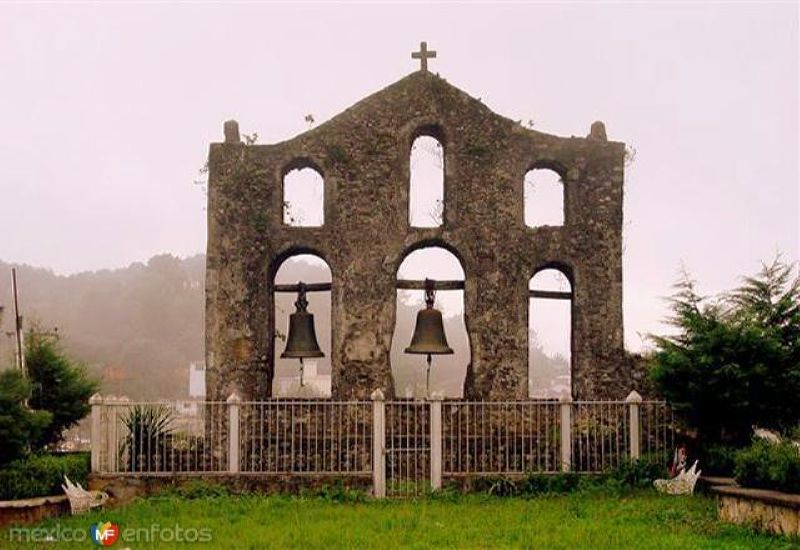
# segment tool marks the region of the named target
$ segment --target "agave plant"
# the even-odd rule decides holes
[[[167,405],[139,405],[133,406],[122,420],[127,432],[122,444],[123,456],[127,457],[128,471],[162,471],[168,455],[173,431],[172,425],[174,418],[174,412]]]

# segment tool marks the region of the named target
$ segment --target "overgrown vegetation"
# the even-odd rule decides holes
[[[230,495],[231,493],[227,486],[217,483],[210,482],[205,480],[196,479],[167,489],[161,492],[158,496],[162,498],[169,498],[173,497],[186,500],[217,498]]]
[[[490,476],[476,478],[472,483],[471,490],[495,496],[507,497],[511,496],[534,497],[546,494],[563,494],[576,492],[601,490],[618,491],[652,487],[653,480],[667,477],[668,473],[666,467],[658,457],[648,457],[635,460],[624,460],[616,467],[603,474],[595,475],[578,474],[573,472],[552,474],[531,473],[520,479],[516,479],[504,476]],[[443,493],[458,492],[455,486],[447,486]]]
[[[337,480],[333,483],[318,487],[301,491],[299,496],[302,498],[313,498],[320,499],[332,502],[345,503],[357,503],[369,501],[369,495],[363,490],[347,486],[341,480]]]
[[[653,336],[657,349],[652,359],[650,374],[655,385],[690,429],[695,431],[702,445],[721,443],[746,446],[754,425],[786,432],[796,426],[800,415],[800,282],[793,265],[785,263],[778,257],[754,276],[745,278],[741,287],[716,298],[699,295],[694,282],[687,275],[677,286],[677,292],[672,299],[672,323],[678,333],[671,336]]]
[[[23,459],[14,461],[0,469],[0,500],[8,500],[62,494],[61,485],[64,481],[64,475],[68,476],[72,481],[80,483],[85,487],[89,471],[90,459],[88,452],[58,455],[36,455]]]
[[[757,440],[749,447],[738,452],[735,458],[735,476],[738,483],[743,486],[750,488],[760,488],[777,490],[787,492],[800,493],[800,448],[794,442],[786,441],[779,443],[773,443],[763,440]]]

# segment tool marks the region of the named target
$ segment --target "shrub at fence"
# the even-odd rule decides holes
[[[792,442],[784,442],[776,444],[761,440],[753,442],[750,447],[738,452],[736,456],[735,476],[738,483],[744,487],[769,489],[787,492],[800,493],[800,449]]]
[[[194,426],[186,425],[172,407],[166,404],[140,404],[131,406],[123,412],[118,413],[123,427],[123,433],[116,451],[119,461],[115,463],[124,472],[172,472],[211,471],[220,469],[222,461],[221,452],[215,453],[212,442],[220,443],[221,439],[213,415],[207,426],[203,426],[202,417],[195,418]]]
[[[63,494],[61,486],[66,474],[72,481],[80,483],[85,486],[90,466],[88,453],[75,453],[59,455],[34,455],[27,458],[13,461],[0,469],[0,500],[9,500]]]
[[[632,488],[641,488],[652,487],[653,483],[656,479],[668,478],[668,470],[661,453],[655,453],[641,458],[637,460],[623,459],[614,469],[610,471],[610,478],[621,484],[622,486]]]
[[[121,454],[127,457],[126,470],[131,471],[164,471],[166,467],[166,458],[172,434],[172,424],[174,416],[171,409],[163,405],[137,405],[132,407],[122,421],[127,431],[127,435],[122,442]]]

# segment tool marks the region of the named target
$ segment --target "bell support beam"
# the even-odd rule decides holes
[[[305,292],[312,292],[331,291],[332,287],[332,283],[307,283],[305,286]],[[281,292],[296,293],[300,291],[300,284],[276,284],[274,287],[274,292]]]
[[[548,291],[540,290],[529,290],[529,298],[537,298],[558,299],[571,300],[573,296],[571,292]]]
[[[433,282],[433,289],[437,291],[456,290],[464,290],[465,286],[465,282],[462,280],[437,280]],[[408,290],[426,290],[426,284],[425,280],[398,280],[396,286],[397,289]]]

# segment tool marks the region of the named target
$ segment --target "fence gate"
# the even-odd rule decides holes
[[[411,497],[424,494],[431,489],[431,447],[430,404],[426,401],[387,401],[385,411],[385,467],[386,495],[390,497]]]

